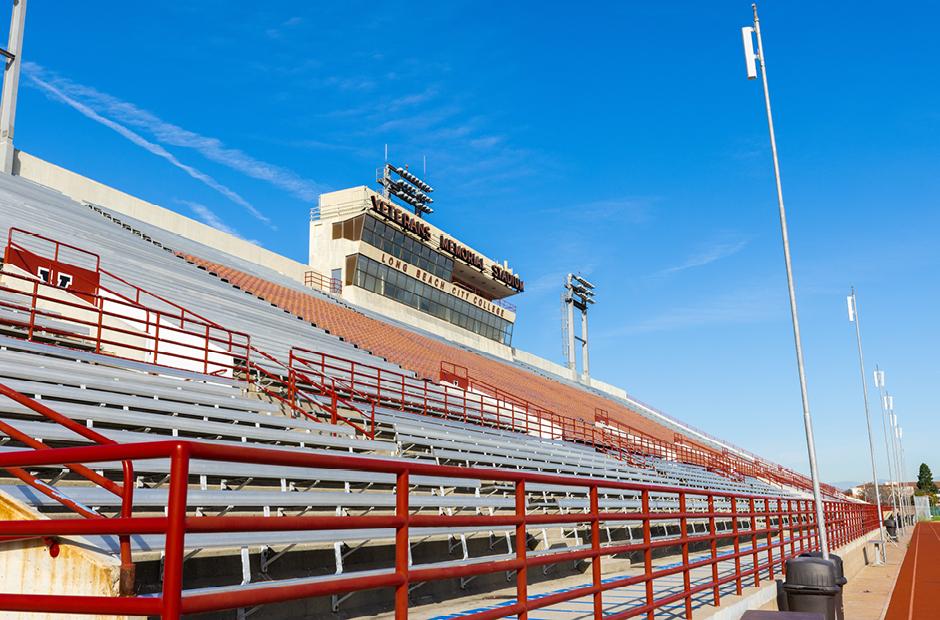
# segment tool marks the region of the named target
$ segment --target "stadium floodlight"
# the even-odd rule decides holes
[[[753,29],[757,42],[757,52],[756,59],[751,56],[745,60],[750,63],[756,60],[761,73],[776,187],[786,270],[792,324],[801,395],[806,442],[812,481],[815,512],[821,551],[824,559],[829,559],[829,550],[825,514],[817,464],[815,444],[809,402],[798,315],[786,217],[771,107],[768,82],[759,21],[756,4],[752,4],[753,14]],[[745,51],[749,48],[745,40]]]
[[[573,379],[578,379],[576,364],[575,341],[579,341],[582,349],[582,368],[583,378],[586,383],[590,383],[589,364],[588,329],[587,310],[590,305],[596,303],[594,285],[583,277],[569,272],[565,280],[565,290],[562,297],[563,305],[563,334],[564,348],[567,365],[572,374]],[[581,337],[574,336],[574,311],[576,307],[581,313]]]
[[[412,206],[416,215],[421,218],[425,214],[433,213],[433,209],[429,206],[434,200],[427,194],[434,191],[432,187],[407,170],[407,168],[398,167],[386,162],[380,175],[377,176],[377,182],[384,187],[385,196],[389,198],[393,196]],[[393,174],[400,178],[393,178]]]
[[[864,407],[869,453],[871,464],[873,485],[877,510],[880,539],[880,550],[879,557],[875,559],[875,564],[885,565],[886,561],[886,538],[883,518],[880,488],[879,487],[873,435],[871,426],[868,394],[862,343],[860,333],[860,318],[858,314],[857,297],[853,286],[850,294],[847,298],[848,315],[850,323],[854,322]]]

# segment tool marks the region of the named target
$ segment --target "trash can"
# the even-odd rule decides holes
[[[834,564],[836,575],[836,583],[839,587],[839,592],[836,597],[836,616],[837,620],[844,620],[843,591],[843,587],[847,584],[847,580],[844,575],[843,561],[840,556],[830,553],[829,558]],[[807,557],[822,558],[822,552],[801,553],[800,557]]]
[[[898,539],[897,533],[898,527],[897,520],[893,514],[884,520],[885,529],[888,536],[890,540],[897,541]]]
[[[836,609],[836,601],[841,588],[837,583],[836,567],[834,562],[812,557],[797,557],[786,561],[786,580],[783,586],[787,601],[787,609],[792,612],[802,612],[821,613],[826,620],[837,620]]]

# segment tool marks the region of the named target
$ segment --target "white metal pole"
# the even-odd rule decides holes
[[[897,433],[898,441],[899,458],[901,465],[901,470],[906,471],[906,456],[903,445],[903,429],[899,424]],[[912,491],[910,503],[905,505],[908,517],[913,521],[914,508],[913,503],[913,493]],[[914,525],[912,523],[905,525]]]
[[[893,410],[893,397],[887,394],[889,418],[891,427],[891,434],[892,454],[895,465],[895,469],[897,473],[898,483],[899,517],[901,518],[901,530],[907,530],[903,519],[906,515],[906,506],[904,490],[904,479],[903,466],[901,462],[898,448],[897,429],[897,417]]]
[[[14,129],[19,77],[20,72],[26,8],[26,0],[14,0],[13,5],[7,51],[12,57],[6,58],[3,81],[2,99],[0,97],[0,172],[12,175],[14,159]]]
[[[862,383],[864,407],[872,472],[872,478],[874,489],[881,543],[881,557],[875,564],[884,564],[886,560],[886,541],[880,493],[875,456],[874,441],[871,426],[866,374],[860,332],[860,320],[855,290],[853,286],[849,300],[849,318],[855,325],[860,374]]]
[[[885,406],[885,390],[884,373],[877,365],[874,374],[874,381],[879,390],[879,398],[882,415],[882,420],[887,463],[888,467],[889,481],[889,488],[891,492],[892,503],[894,518],[896,525],[899,517],[899,508],[895,470],[891,456],[889,441],[887,419],[887,412]]]
[[[788,236],[788,232],[774,128],[766,67],[757,8],[757,4],[752,4],[754,19],[754,26],[758,47],[757,53],[762,79],[778,201],[778,206],[786,270],[795,347],[802,403],[804,424],[818,531],[821,551],[824,559],[829,559],[829,549],[823,501],[820,486],[811,414],[809,404],[794,282]]]

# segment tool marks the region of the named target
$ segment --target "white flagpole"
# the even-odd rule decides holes
[[[863,393],[864,407],[873,481],[881,544],[881,552],[874,564],[886,564],[886,541],[880,491],[879,487],[875,456],[874,441],[871,426],[867,384],[862,346],[860,334],[860,319],[857,306],[857,299],[854,287],[851,288],[851,295],[847,298],[849,313],[849,320],[855,324],[859,364]]]
[[[829,549],[823,501],[817,464],[812,419],[810,412],[794,282],[791,260],[788,231],[777,152],[764,53],[756,4],[752,4],[753,14],[753,30],[757,40],[757,54],[756,59],[759,63],[762,79],[775,178],[787,279],[793,331],[802,403],[803,416],[813,493],[820,548],[824,559],[829,559]],[[745,28],[743,32],[749,80],[756,77],[749,28]]]
[[[887,419],[888,415],[886,408],[885,387],[885,376],[884,371],[877,366],[874,372],[874,382],[879,391],[884,438],[889,477],[889,487],[891,491],[894,518],[896,525],[899,517],[899,512],[898,491],[896,473],[890,451]]]

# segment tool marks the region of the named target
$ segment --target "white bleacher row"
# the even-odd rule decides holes
[[[413,374],[335,337],[259,299],[238,290],[226,283],[184,262],[174,255],[123,230],[91,209],[56,192],[20,178],[7,175],[0,179],[0,210],[5,215],[0,220],[0,239],[6,240],[9,228],[16,227],[47,236],[100,254],[102,267],[128,281],[180,305],[226,328],[251,335],[253,345],[286,362],[289,348],[298,346],[409,374]],[[20,235],[16,238],[27,248],[50,252],[47,244]],[[160,305],[148,301],[158,311]]]

